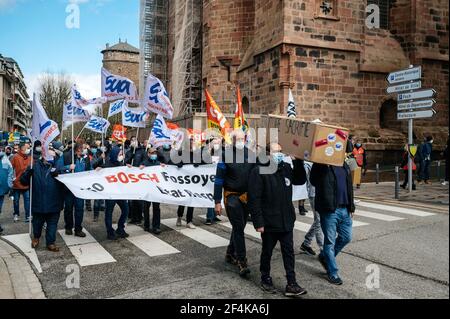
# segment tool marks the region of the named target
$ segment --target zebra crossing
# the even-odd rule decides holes
[[[353,225],[354,228],[366,227],[374,223],[383,223],[400,222],[410,218],[425,218],[436,214],[427,211],[383,204],[362,201],[357,204]],[[118,262],[95,237],[84,228],[85,238],[66,235],[64,230],[58,231],[65,244],[78,263],[82,267],[92,266]],[[231,231],[232,225],[226,216],[220,216],[221,221],[213,226],[198,226],[194,229],[187,229],[184,223],[182,227],[176,227],[176,218],[161,219],[161,224],[180,235],[210,249],[228,246],[229,235],[219,235],[209,230],[213,228]],[[127,225],[126,229],[130,236],[126,240],[146,255],[152,258],[160,256],[184,253],[159,237],[145,231],[141,227],[134,225]],[[4,236],[2,238],[12,243],[26,255],[35,266],[38,272],[42,272],[42,268],[35,250],[31,249],[31,239],[27,233]],[[295,222],[294,231],[304,233],[308,231],[313,221],[314,215],[310,211],[303,220]],[[262,239],[260,233],[256,232],[252,224],[248,223],[244,231],[247,237],[258,240]],[[206,219],[206,215],[198,215],[202,222]]]

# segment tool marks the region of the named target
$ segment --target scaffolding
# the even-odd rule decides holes
[[[202,0],[172,0],[169,4],[174,6],[174,19],[173,24],[174,36],[174,55],[172,63],[172,102],[176,116],[194,112],[195,111],[201,111],[201,98],[202,94],[201,90],[202,50],[202,36],[201,32],[202,26]]]
[[[145,78],[150,73],[156,76],[165,84],[167,84],[168,78],[167,69],[168,63],[167,59],[168,35],[168,0],[140,0],[140,38],[141,58],[140,65],[140,92],[145,91]]]

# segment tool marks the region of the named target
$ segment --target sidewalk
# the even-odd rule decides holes
[[[45,295],[42,289],[41,283],[28,262],[28,260],[14,248],[3,240],[0,238],[0,299],[46,299]]]
[[[417,190],[410,193],[406,190],[400,188],[399,193],[399,199],[397,200],[395,198],[394,182],[383,182],[378,184],[374,183],[363,183],[360,189],[354,189],[355,197],[370,199],[376,201],[384,201],[388,200],[392,201],[398,201],[399,203],[412,204],[410,205],[419,204],[430,205],[440,209],[448,209],[449,201],[449,186],[444,186],[436,181],[430,185],[417,185]]]

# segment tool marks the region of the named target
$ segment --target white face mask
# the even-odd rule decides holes
[[[119,155],[121,156],[118,156],[118,161],[121,162],[124,160],[124,156],[123,155]]]
[[[48,153],[49,156],[54,157],[56,156],[56,154],[54,150],[49,150]]]
[[[30,149],[27,149],[24,154],[26,155],[30,155],[31,151]]]
[[[220,149],[220,144],[214,144],[213,147],[214,150],[217,151]]]
[[[42,147],[36,147],[35,150],[35,152],[40,153],[42,152]]]
[[[84,149],[82,153],[83,155],[87,155],[88,154],[88,150],[86,149]]]
[[[245,145],[245,142],[243,141],[237,141],[235,144],[235,146],[236,148],[241,150],[244,149]]]

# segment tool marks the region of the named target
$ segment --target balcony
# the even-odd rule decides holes
[[[14,120],[14,126],[16,126],[20,127],[25,130],[26,128],[25,124],[22,123],[17,120]]]
[[[14,110],[17,111],[22,114],[22,116],[26,117],[27,115],[27,114],[21,105],[20,105],[16,103],[15,105],[14,103]]]

